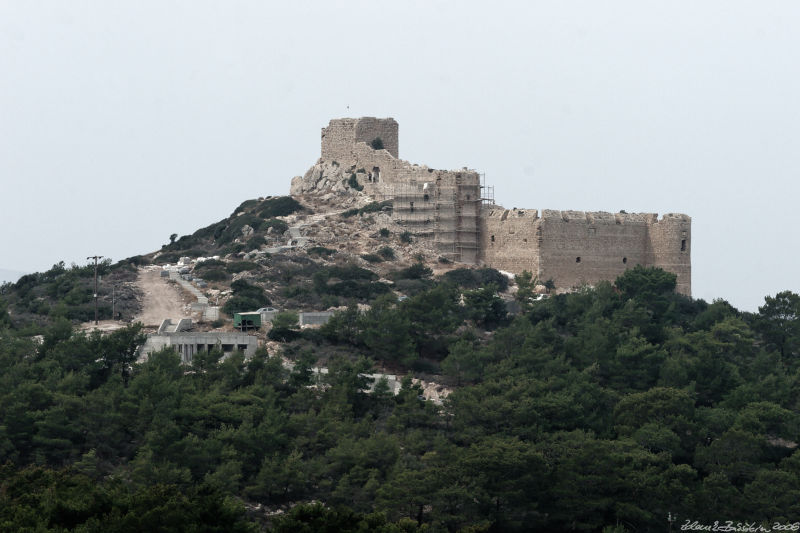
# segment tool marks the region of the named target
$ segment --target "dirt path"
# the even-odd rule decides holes
[[[159,326],[164,319],[169,318],[174,319],[187,318],[191,316],[185,309],[185,303],[184,298],[178,289],[172,284],[168,283],[166,278],[160,277],[161,269],[140,269],[137,284],[144,297],[142,304],[142,312],[135,317],[134,321],[140,321],[146,326]]]

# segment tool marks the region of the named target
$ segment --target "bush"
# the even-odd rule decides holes
[[[358,183],[357,178],[355,173],[352,173],[347,181],[347,183],[349,187],[358,191],[362,191],[363,190],[363,186]]]
[[[194,271],[197,272],[208,269],[217,268],[224,268],[226,264],[224,261],[214,259],[210,259],[205,261],[197,263],[194,268]]]
[[[384,149],[384,144],[381,138],[377,137],[371,141],[370,146],[375,150],[379,150]]]
[[[368,213],[378,212],[383,210],[386,208],[392,209],[394,203],[390,200],[381,202],[372,202],[368,204],[361,208],[355,208],[345,211],[340,215],[344,218],[348,218],[356,215],[360,215]]]
[[[387,284],[379,282],[373,282],[350,280],[346,280],[326,286],[325,291],[329,294],[346,298],[350,298],[364,300],[368,300],[376,296],[390,292],[390,288]]]
[[[226,267],[227,272],[232,274],[247,271],[255,270],[261,267],[257,263],[246,261],[229,262]]]
[[[494,284],[500,292],[505,291],[508,286],[508,278],[495,269],[491,268],[472,269],[466,268],[458,268],[444,274],[442,278],[463,288],[474,289]]]
[[[252,250],[259,249],[263,246],[267,244],[267,243],[264,237],[260,235],[255,235],[248,240],[246,244]]]
[[[232,243],[227,246],[221,249],[220,253],[224,255],[231,254],[236,254],[243,251],[247,247],[242,243]]]
[[[335,250],[320,246],[315,246],[308,249],[307,252],[309,254],[321,256],[329,256],[337,252]]]
[[[266,219],[276,217],[289,215],[295,212],[303,210],[303,206],[293,198],[289,196],[270,198],[263,201],[258,209],[259,216]]]
[[[288,342],[297,339],[300,335],[298,328],[299,317],[297,313],[286,311],[275,315],[272,320],[272,326],[267,335],[269,339],[284,342]]]
[[[381,228],[379,231],[379,233],[380,237],[385,238],[389,237],[390,233],[390,231],[386,228]]]
[[[380,256],[376,254],[365,254],[361,256],[361,258],[371,263],[378,263],[383,262],[383,258]]]
[[[232,283],[231,286],[234,296],[242,296],[266,301],[265,305],[271,305],[261,287],[249,283],[245,280],[241,279]]]
[[[289,227],[287,223],[281,220],[275,219],[267,219],[262,222],[258,227],[259,231],[263,231],[266,232],[269,228],[273,228],[273,233],[282,234],[287,231]]]
[[[229,298],[222,308],[222,311],[228,315],[231,316],[238,312],[247,312],[254,311],[265,306],[270,305],[270,301],[267,299],[257,299],[244,296],[234,296]]]
[[[421,263],[417,263],[407,268],[388,274],[389,279],[395,280],[408,279],[422,279],[430,277],[432,274],[432,270],[428,267]]]
[[[140,266],[149,265],[150,261],[146,257],[139,255],[130,257],[118,262],[117,265],[131,265]]]
[[[257,199],[251,199],[243,202],[234,210],[233,214],[235,215],[246,210],[255,206],[259,203]]]
[[[202,278],[207,281],[225,281],[231,278],[226,272],[221,269],[209,269],[203,273]]]
[[[354,265],[347,265],[343,266],[333,266],[322,270],[327,270],[330,278],[337,278],[341,280],[375,280],[379,278],[374,272]]]
[[[412,236],[410,232],[408,231],[404,231],[400,236],[400,241],[404,243],[409,244],[412,242]]]
[[[391,260],[395,259],[395,253],[394,251],[391,247],[387,246],[383,246],[385,247],[381,247],[378,251],[378,254],[386,260]]]

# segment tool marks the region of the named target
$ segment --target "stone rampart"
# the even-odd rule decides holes
[[[684,294],[691,295],[690,230],[691,218],[685,215],[667,214],[660,221],[655,213],[618,213],[544,210],[540,219],[536,210],[505,210],[496,206],[485,210],[481,219],[480,244],[480,257],[486,265],[515,273],[525,270],[531,271],[543,281],[552,279],[558,288],[567,288],[587,284],[592,285],[602,280],[612,281],[634,265],[656,266],[677,274],[677,290]]]
[[[569,287],[596,283],[602,280],[612,281],[627,269],[639,264],[648,265],[648,222],[655,216],[650,214],[614,214],[602,212],[590,213],[575,211],[554,211],[546,210],[541,221],[540,266],[539,277],[543,280],[552,279],[557,287]]]
[[[535,274],[539,273],[539,243],[541,236],[538,213],[536,209],[528,210],[508,210],[498,206],[492,206],[484,208],[479,222],[480,226],[479,237],[480,241],[479,252],[479,258],[486,264],[500,270],[517,273],[527,270]]]

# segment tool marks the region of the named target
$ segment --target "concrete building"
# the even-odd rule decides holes
[[[195,354],[217,348],[221,349],[225,356],[229,355],[236,351],[242,351],[247,358],[252,357],[255,353],[258,346],[257,338],[246,333],[234,332],[192,332],[181,331],[177,332],[162,332],[148,337],[144,345],[140,350],[139,360],[145,360],[148,355],[167,347],[174,347],[180,356],[183,363],[191,364]]]

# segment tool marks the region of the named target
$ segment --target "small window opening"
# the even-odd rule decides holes
[[[684,238],[681,242],[681,251],[686,251],[686,241]]]
[[[576,263],[580,263],[581,261],[581,257],[579,256],[577,257],[576,258]]]
[[[526,243],[528,242],[526,237],[525,239],[524,237],[523,242]]]
[[[468,193],[466,196],[466,200],[468,201],[470,200],[470,196]]]
[[[413,212],[414,212],[414,202],[410,202],[410,211]]]
[[[372,170],[372,177],[374,182],[379,182],[380,176],[380,171],[379,167],[375,166]]]
[[[495,236],[493,235],[491,235],[491,242],[495,242]]]
[[[427,202],[428,200],[429,202],[429,196],[428,194],[424,194],[423,199],[423,200]]]
[[[627,263],[627,257],[623,257],[622,261],[624,265],[625,264]]]

